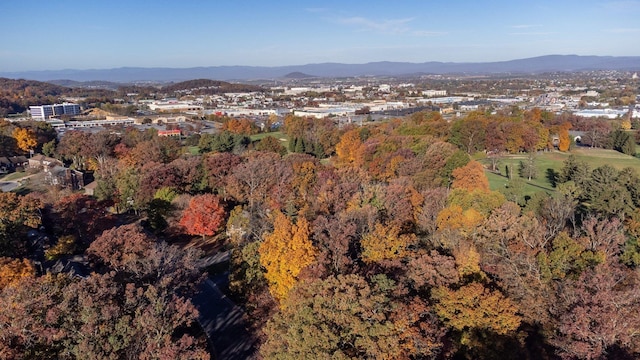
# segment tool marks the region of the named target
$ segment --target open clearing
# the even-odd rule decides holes
[[[552,184],[548,177],[549,169],[558,172],[562,167],[564,162],[570,155],[574,155],[578,160],[586,162],[589,166],[591,170],[604,165],[609,165],[619,170],[628,167],[634,168],[640,176],[640,159],[635,157],[623,154],[613,150],[585,148],[577,148],[570,152],[564,153],[558,151],[538,153],[536,158],[537,178],[527,182],[524,191],[527,196],[539,191],[545,191],[550,192],[554,191]],[[520,162],[526,160],[527,155],[523,154],[509,155],[501,159],[498,167],[499,173],[486,172],[492,190],[496,190],[504,187],[508,181],[506,174],[506,166],[513,166],[513,175],[518,177],[518,166]],[[483,163],[488,164],[488,160],[482,160]]]

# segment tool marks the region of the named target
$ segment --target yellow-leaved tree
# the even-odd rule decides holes
[[[472,208],[465,210],[460,206],[455,204],[445,208],[438,213],[436,222],[439,230],[448,229],[453,230],[457,230],[466,235],[476,228],[484,219],[481,213]]]
[[[299,217],[295,224],[285,215],[279,212],[276,213],[273,232],[267,235],[259,248],[260,262],[266,271],[265,276],[268,282],[271,294],[281,303],[296,283],[300,271],[312,263],[318,254],[310,239],[310,227],[308,221],[303,217]]]
[[[471,283],[454,290],[442,287],[433,290],[432,296],[437,302],[434,307],[435,312],[445,324],[463,333],[463,343],[470,338],[468,332],[481,331],[489,331],[503,336],[515,331],[519,327],[521,319],[514,303],[497,290],[492,290],[479,283]]]
[[[26,152],[33,149],[37,146],[37,140],[35,132],[33,130],[24,128],[16,128],[13,132],[13,136],[17,142],[17,146],[22,150]]]
[[[369,233],[363,236],[361,243],[363,249],[362,254],[364,262],[379,262],[383,260],[391,260],[405,256],[408,246],[415,242],[416,238],[414,234],[407,234],[399,235],[400,229],[398,225],[386,226],[376,222],[374,229]]]

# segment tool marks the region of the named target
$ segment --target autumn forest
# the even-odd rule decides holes
[[[507,109],[495,113],[476,111],[448,122],[438,112],[423,112],[387,121],[340,126],[328,118],[320,120],[286,116],[278,136],[250,137],[259,130],[240,120],[225,119],[222,132],[177,138],[159,137],[155,130],[141,131],[131,128],[91,133],[71,130],[58,140],[49,127],[33,122],[0,124],[0,156],[27,154],[29,149],[58,159],[74,169],[91,172],[98,182],[93,196],[58,188],[0,194],[0,359],[210,359],[212,351],[197,321],[198,313],[192,300],[201,282],[213,271],[229,272],[229,297],[244,309],[258,359],[632,359],[640,356],[640,177],[633,168],[620,169],[607,165],[594,168],[570,155],[559,171],[551,172],[553,189],[513,198],[513,188],[491,188],[486,173],[503,169],[501,158],[510,154],[572,153],[575,145],[568,131],[583,131],[582,145],[635,154],[636,139],[630,122],[586,119],[542,111]],[[88,260],[85,274],[49,271],[51,263],[81,255]],[[223,270],[204,267],[203,258],[227,249],[232,257]],[[528,173],[525,160],[513,176],[523,179],[546,175]]]

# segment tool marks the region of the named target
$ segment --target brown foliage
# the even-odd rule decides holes
[[[640,350],[637,345],[638,337],[637,325],[640,321],[640,294],[637,274],[627,269],[617,266],[600,265],[592,271],[586,271],[575,281],[567,281],[564,285],[558,287],[558,301],[553,308],[555,330],[551,335],[551,343],[558,347],[562,356],[568,358],[596,359],[601,358],[613,345],[635,354]]]
[[[122,226],[106,231],[90,245],[87,253],[117,272],[124,278],[136,282],[141,282],[147,284],[152,284],[158,288],[173,291],[191,291],[198,285],[200,278],[200,252],[194,248],[182,249],[177,246],[157,241],[136,224]]]
[[[283,205],[280,196],[283,191],[286,193],[291,181],[291,168],[282,162],[279,155],[269,152],[257,152],[248,154],[247,161],[235,167],[231,175],[227,178],[228,184],[227,189],[228,193],[238,201],[247,202],[249,206],[249,211],[253,212],[258,204],[275,206],[276,208]]]
[[[548,321],[547,314],[548,298],[544,293],[550,291],[543,278],[543,271],[540,267],[538,258],[546,251],[547,244],[544,227],[530,214],[520,215],[520,208],[516,204],[507,202],[501,207],[495,210],[489,218],[480,225],[474,239],[482,255],[482,268],[497,281],[512,300],[518,304],[525,319],[533,323]]]
[[[139,272],[139,261],[149,256],[155,240],[144,232],[140,226],[136,224],[131,224],[114,228],[106,231],[92,243],[87,252],[92,255],[98,258],[113,269],[119,271],[126,271]]]
[[[419,355],[428,356],[437,354],[441,345],[440,339],[442,332],[426,304],[417,299],[395,309],[388,290],[374,284],[370,284],[360,275],[340,275],[322,280],[317,280],[297,287],[285,301],[280,310],[266,326],[267,340],[260,349],[262,355],[266,358],[297,359],[346,359],[365,358],[388,359],[408,359],[412,356]]]
[[[228,131],[235,134],[248,135],[256,134],[258,131],[258,127],[252,122],[248,119],[238,119],[232,118],[223,123],[222,131]]]
[[[57,235],[72,235],[87,245],[104,231],[112,227],[115,223],[115,218],[106,211],[104,204],[100,204],[96,200],[89,196],[75,193],[64,197],[54,203],[48,216],[53,224]]]
[[[268,151],[276,153],[282,156],[287,155],[287,150],[284,146],[279,140],[272,136],[266,136],[258,142],[255,146],[255,150],[260,151]]]
[[[210,153],[206,155],[203,161],[203,167],[204,169],[206,182],[210,189],[214,191],[225,200],[227,195],[228,177],[242,161],[242,160],[239,156],[232,153],[224,152],[218,153]]]
[[[415,287],[419,289],[443,286],[449,286],[458,282],[460,278],[456,266],[455,259],[449,256],[439,254],[437,251],[433,250],[411,259],[408,264],[407,276],[412,282]]]
[[[439,212],[443,210],[446,206],[448,191],[444,188],[435,188],[422,192],[422,196],[424,199],[424,203],[417,209],[416,218],[416,223],[418,231],[428,234],[432,234],[437,229],[437,217]]]
[[[585,235],[577,239],[589,250],[602,253],[609,260],[620,254],[623,245],[626,239],[624,232],[623,226],[619,219],[615,218],[608,220],[599,220],[592,216],[583,221],[581,229]]]
[[[147,359],[209,359],[203,343],[183,331],[194,325],[198,313],[190,301],[163,291],[151,285],[137,286],[133,284],[119,284],[112,274],[99,275],[94,274],[87,278],[73,281],[65,276],[56,277],[46,276],[25,281],[20,287],[9,288],[0,294],[0,307],[11,310],[0,312],[0,336],[4,341],[0,342],[0,355],[4,358],[68,358],[107,359],[134,358]]]
[[[356,224],[352,221],[342,221],[338,218],[332,217],[319,216],[313,223],[314,241],[317,244],[319,252],[317,262],[324,267],[324,273],[335,274],[340,274],[349,273],[353,265],[353,260],[354,256],[353,251],[350,247],[356,237]]]
[[[24,237],[27,227],[36,228],[41,224],[41,211],[43,207],[43,203],[37,196],[30,194],[23,196],[11,193],[0,192],[0,256],[5,255],[20,256],[24,255],[26,248]]]

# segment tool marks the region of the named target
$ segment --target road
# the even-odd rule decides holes
[[[26,182],[24,181],[30,181],[29,179],[39,174],[30,174],[32,175],[27,175],[22,177],[11,180],[0,180],[0,190],[4,192],[8,192],[12,191],[21,186]]]
[[[13,190],[21,185],[19,182],[15,181],[1,181],[0,183],[0,187],[1,191],[5,192],[9,192]]]
[[[243,318],[244,314],[243,310],[223,294],[219,287],[226,288],[228,281],[228,272],[208,279],[200,287],[201,292],[194,297],[193,301],[200,313],[198,321],[207,334],[210,343],[214,349],[214,359],[221,360],[234,360],[255,359],[256,350],[255,341],[247,329]]]

